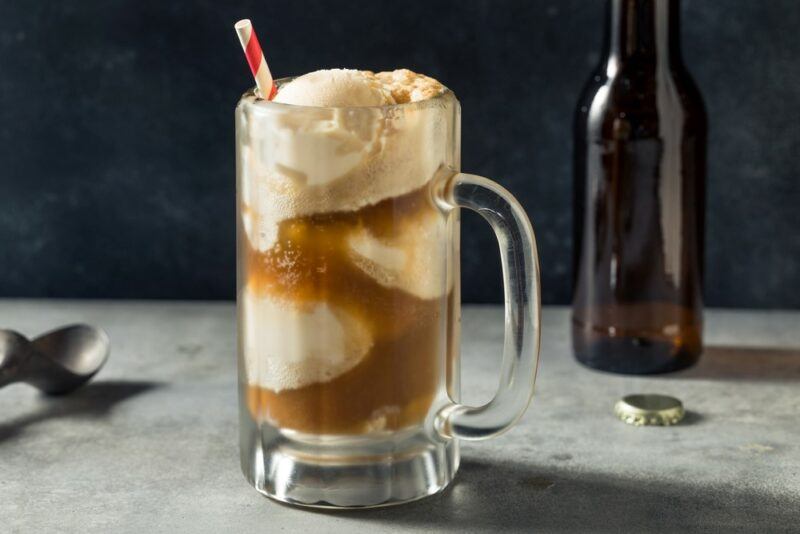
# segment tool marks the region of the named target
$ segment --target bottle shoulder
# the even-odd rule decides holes
[[[585,85],[575,111],[575,124],[576,134],[600,139],[645,138],[658,136],[661,122],[665,120],[680,121],[685,130],[705,135],[707,121],[704,103],[700,92],[688,71],[680,65],[656,69],[653,65],[629,64],[617,69],[597,69]]]

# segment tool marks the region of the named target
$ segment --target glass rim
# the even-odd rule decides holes
[[[319,110],[380,110],[409,109],[425,107],[431,103],[445,100],[449,97],[456,99],[452,90],[443,85],[444,91],[433,97],[417,101],[395,104],[388,104],[373,106],[312,106],[292,104],[276,102],[260,98],[250,99],[249,97],[256,96],[256,87],[252,87],[241,96],[239,103],[241,105],[254,106],[265,110],[271,108],[276,109],[304,111]],[[278,88],[283,85],[295,79],[297,77],[286,77],[274,80]]]

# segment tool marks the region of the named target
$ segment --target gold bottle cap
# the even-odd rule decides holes
[[[626,396],[617,402],[614,408],[614,412],[622,421],[635,426],[665,426],[677,424],[684,416],[684,409],[680,400],[670,396],[655,394],[635,394]]]

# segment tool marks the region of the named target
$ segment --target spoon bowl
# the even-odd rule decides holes
[[[31,367],[22,380],[40,389],[46,393],[55,395],[67,393],[79,387],[92,378],[107,361],[110,351],[110,343],[107,334],[101,329],[86,324],[74,324],[48,332],[36,338],[30,343],[33,353],[30,359]]]

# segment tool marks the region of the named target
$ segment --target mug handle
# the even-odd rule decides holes
[[[452,402],[438,411],[434,422],[436,430],[442,437],[469,440],[479,440],[493,437],[507,430],[521,418],[530,402],[533,392],[540,351],[541,307],[539,261],[533,228],[521,205],[505,188],[486,178],[474,175],[459,173],[444,178],[436,194],[436,202],[446,213],[458,207],[470,209],[481,215],[492,226],[499,244],[504,285],[505,319],[505,335],[499,386],[492,400],[483,406],[473,407]]]

